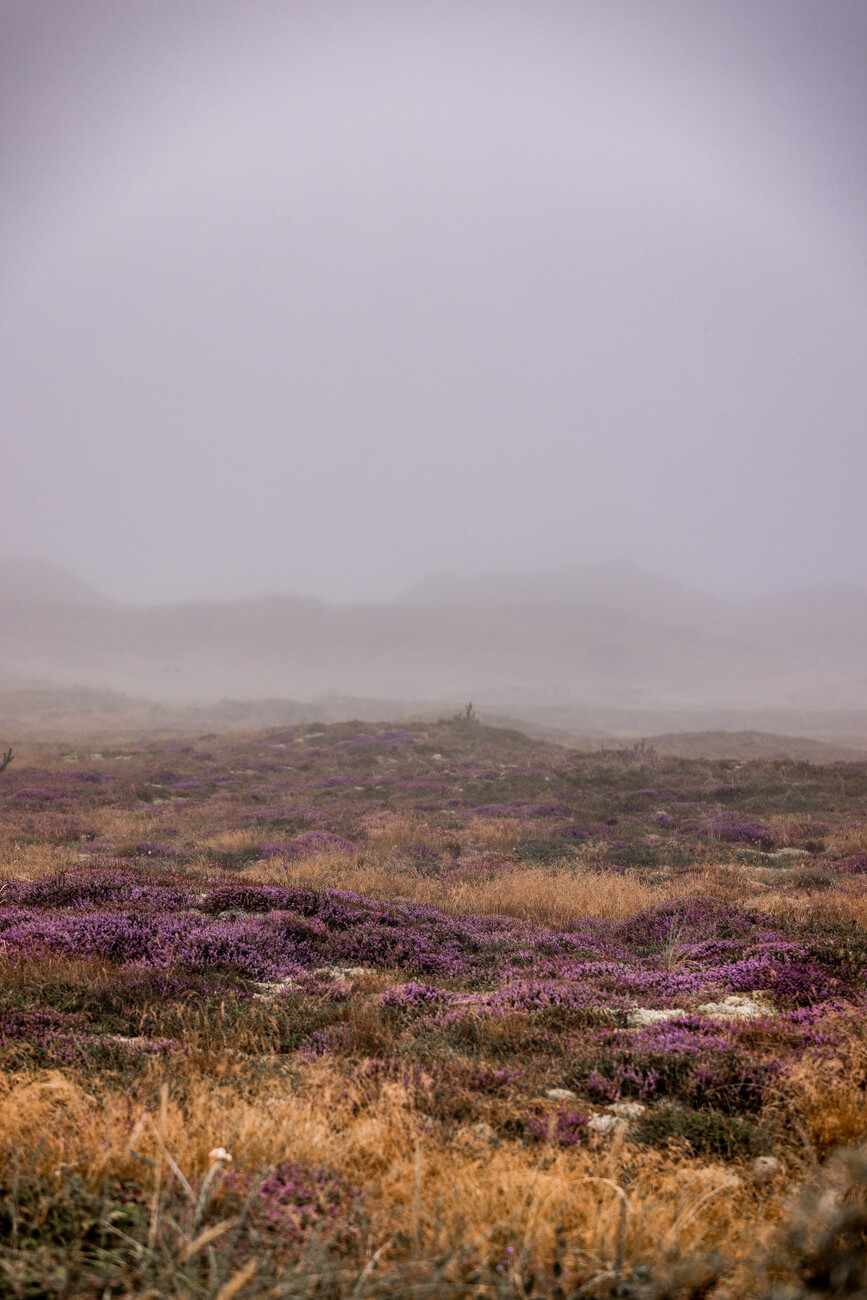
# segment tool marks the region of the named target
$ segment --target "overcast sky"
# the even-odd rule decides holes
[[[56,560],[110,593],[144,601],[286,590],[336,599],[389,598],[428,572],[550,569],[625,558],[714,591],[748,594],[820,581],[867,581],[867,8],[863,0],[302,0],[0,0],[0,553]]]

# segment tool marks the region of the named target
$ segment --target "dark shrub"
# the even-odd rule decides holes
[[[698,1111],[674,1106],[654,1111],[644,1116],[637,1122],[634,1132],[635,1139],[643,1144],[662,1147],[675,1138],[685,1141],[695,1154],[720,1156],[728,1159],[762,1154],[769,1149],[769,1142],[760,1129],[752,1122],[711,1109]]]
[[[831,1163],[819,1186],[805,1189],[792,1217],[781,1227],[770,1262],[776,1273],[795,1271],[799,1287],[769,1292],[769,1300],[782,1295],[798,1300],[821,1296],[844,1300],[867,1296],[867,1161],[862,1151],[841,1151]]]
[[[517,856],[519,861],[537,865],[547,865],[572,855],[572,846],[556,840],[538,837],[524,839],[517,848]]]
[[[659,849],[654,845],[641,842],[635,842],[609,847],[606,853],[606,859],[620,865],[630,867],[649,867],[659,865],[661,856]]]

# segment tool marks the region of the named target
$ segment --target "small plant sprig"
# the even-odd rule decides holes
[[[0,757],[0,773],[2,773],[9,765],[14,757],[11,745]]]

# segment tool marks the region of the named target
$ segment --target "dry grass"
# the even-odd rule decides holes
[[[789,1069],[781,1084],[780,1108],[794,1118],[803,1135],[811,1155],[822,1161],[840,1147],[859,1146],[867,1142],[867,1046],[861,1025],[843,1021],[838,1026],[829,1025],[829,1034],[833,1035],[836,1027],[838,1040],[833,1055],[810,1053]]]
[[[420,845],[439,853],[454,853],[460,851],[460,838],[442,827],[430,824],[422,818],[411,814],[391,814],[367,819],[369,841],[372,849],[380,853]]]
[[[254,831],[234,829],[221,831],[207,836],[202,842],[201,847],[222,853],[241,853],[254,851],[258,853],[262,835]]]
[[[829,848],[834,857],[844,857],[855,853],[867,851],[867,821],[862,821],[849,827],[841,833],[833,836],[829,842]]]
[[[470,819],[466,831],[469,842],[483,851],[497,854],[508,855],[514,852],[523,834],[522,822],[516,818],[477,818]]]
[[[347,889],[378,899],[399,899],[436,908],[452,915],[495,914],[511,916],[540,924],[565,924],[579,916],[620,921],[653,904],[702,895],[713,895],[729,901],[745,897],[742,875],[712,866],[700,867],[663,885],[644,882],[635,874],[623,875],[566,865],[522,869],[479,881],[426,876],[385,855],[377,862],[368,856],[334,851],[295,861],[279,859],[253,864],[241,874],[247,880],[298,887]]]
[[[635,878],[594,871],[576,872],[537,868],[478,883],[457,882],[449,886],[445,898],[438,904],[444,910],[459,914],[482,913],[499,913],[542,924],[562,924],[581,917],[621,921],[650,905],[685,895],[683,884],[676,890],[643,883]]]
[[[814,841],[824,842],[828,834],[824,829],[821,820],[795,814],[769,815],[765,822],[774,832],[779,847],[803,847],[805,842]]]
[[[324,1065],[314,1065],[293,1091],[274,1081],[251,1097],[249,1087],[226,1087],[192,1076],[175,1094],[163,1086],[158,1106],[149,1106],[116,1092],[97,1097],[59,1073],[14,1083],[0,1100],[0,1146],[8,1168],[13,1164],[59,1191],[71,1170],[94,1193],[110,1179],[143,1184],[151,1216],[151,1237],[164,1230],[180,1255],[191,1243],[178,1212],[169,1205],[175,1163],[175,1201],[183,1180],[196,1189],[213,1163],[208,1153],[221,1146],[232,1154],[232,1167],[257,1174],[287,1160],[324,1168],[364,1189],[369,1255],[382,1248],[395,1260],[412,1250],[428,1260],[458,1250],[486,1263],[544,1273],[565,1240],[568,1244],[562,1264],[573,1279],[608,1278],[637,1264],[660,1269],[667,1259],[695,1251],[725,1250],[731,1260],[749,1260],[782,1212],[777,1190],[734,1177],[731,1168],[683,1159],[679,1154],[636,1149],[622,1141],[577,1149],[541,1148],[541,1158],[531,1158],[521,1142],[494,1143],[466,1128],[442,1137],[426,1125],[399,1084],[385,1085],[373,1100]],[[215,1215],[219,1218],[220,1176],[214,1180]]]
[[[26,880],[35,879],[72,869],[81,865],[77,851],[73,849],[49,846],[42,844],[21,844],[14,842],[0,847],[0,880]]]
[[[765,894],[754,902],[757,907],[784,922],[809,922],[819,920],[850,925],[854,923],[867,929],[867,883],[861,877],[849,880],[845,880],[831,891],[818,893],[783,892],[778,890]]]

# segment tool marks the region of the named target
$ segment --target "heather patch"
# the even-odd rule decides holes
[[[525,1121],[525,1129],[527,1136],[538,1142],[547,1142],[562,1147],[570,1147],[587,1141],[590,1133],[588,1114],[563,1109],[559,1109],[553,1116],[544,1118],[532,1116]]]
[[[732,844],[746,845],[760,849],[765,852],[769,852],[774,848],[776,841],[774,833],[762,822],[744,819],[736,813],[720,813],[705,825],[704,832],[709,838]]]
[[[859,875],[867,873],[867,852],[858,852],[837,860],[833,864],[834,871],[855,875]]]
[[[250,1227],[272,1239],[281,1256],[295,1259],[314,1232],[328,1232],[333,1239],[336,1227],[340,1228],[340,1246],[345,1249],[356,1244],[361,1225],[358,1212],[358,1190],[350,1187],[344,1180],[325,1170],[285,1160],[257,1183],[249,1174],[230,1172],[225,1180],[224,1209],[248,1210]]]

